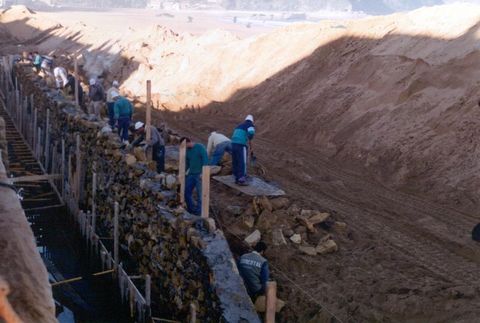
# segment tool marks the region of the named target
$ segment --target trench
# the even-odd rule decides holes
[[[150,169],[148,162],[138,161],[121,149],[121,144],[116,134],[104,132],[102,123],[90,120],[73,102],[60,96],[35,77],[27,66],[13,63],[13,57],[4,58],[1,66],[0,81],[4,94],[5,106],[23,140],[30,148],[33,156],[39,163],[38,172],[48,175],[42,183],[57,194],[58,200],[52,197],[47,202],[62,208],[47,208],[43,202],[28,208],[45,259],[52,259],[65,280],[76,275],[87,276],[96,271],[113,273],[113,284],[92,277],[68,284],[83,298],[85,304],[78,306],[71,300],[63,300],[64,316],[77,316],[81,320],[104,315],[104,321],[122,322],[130,317],[137,322],[150,322],[154,317],[193,322],[260,322],[239,275],[231,252],[222,231],[216,228],[215,222],[188,214],[177,203],[177,184],[170,185],[168,177],[178,183],[175,174],[158,174]],[[107,287],[98,289],[103,283]]]
[[[134,322],[119,296],[120,292],[116,287],[111,275],[92,276],[91,273],[97,273],[103,271],[94,254],[90,252],[77,227],[71,220],[65,207],[61,206],[61,202],[53,185],[48,180],[19,182],[14,185],[22,197],[21,204],[34,235],[38,251],[48,272],[50,283],[54,284],[74,278],[82,277],[83,279],[70,283],[52,287],[57,319],[62,323],[101,321],[104,322]],[[3,106],[0,110],[0,115],[5,121],[9,175],[15,177],[43,175],[45,170],[36,159],[8,113]]]

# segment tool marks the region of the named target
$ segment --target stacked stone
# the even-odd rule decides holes
[[[244,320],[251,322],[260,322],[232,260],[233,258],[223,234],[210,226],[204,220],[186,213],[181,207],[177,207],[177,199],[175,177],[161,176],[151,171],[151,165],[146,162],[137,162],[135,157],[122,151],[118,136],[102,129],[102,124],[89,121],[81,111],[62,99],[43,89],[41,83],[34,84],[30,75],[23,75],[20,69],[20,80],[34,96],[40,125],[45,122],[47,106],[50,110],[51,137],[55,140],[65,139],[67,152],[74,153],[77,132],[81,135],[82,169],[83,184],[80,204],[86,209],[90,209],[92,204],[91,179],[94,170],[97,174],[96,210],[97,216],[97,234],[102,237],[113,237],[113,227],[114,203],[118,202],[120,206],[119,225],[119,239],[124,259],[133,264],[134,271],[129,273],[150,274],[152,278],[152,309],[155,314],[166,311],[174,317],[183,321],[187,319],[191,303],[195,304],[197,309],[197,318],[203,322],[217,322],[221,321],[236,322]],[[172,141],[178,140],[178,135],[170,134]],[[73,170],[75,158],[71,158]]]

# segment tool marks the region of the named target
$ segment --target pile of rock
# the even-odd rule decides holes
[[[329,231],[340,233],[346,230],[346,224],[332,219],[330,213],[313,210],[301,209],[296,205],[291,203],[289,199],[284,197],[270,199],[266,197],[255,197],[252,201],[246,208],[236,207],[229,207],[227,211],[238,218],[235,225],[231,226],[231,232],[235,235],[244,237],[244,242],[253,247],[258,241],[263,240],[274,246],[279,246],[291,244],[299,249],[302,253],[313,256],[326,254],[336,252],[338,247]]]

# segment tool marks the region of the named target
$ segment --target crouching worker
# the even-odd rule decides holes
[[[269,279],[269,270],[268,261],[263,256],[267,248],[266,242],[260,241],[254,246],[254,251],[241,256],[238,262],[238,266],[239,272],[244,281],[247,291],[252,299],[255,300],[259,296],[265,294],[267,283]]]
[[[156,168],[158,173],[163,173],[165,166],[165,143],[163,138],[157,128],[151,125],[147,126],[142,122],[135,122],[135,132],[138,137],[131,143],[133,147],[143,146],[145,150],[149,147],[153,148],[152,149],[152,158],[156,163]],[[148,141],[146,141],[146,127],[149,127],[151,134],[151,139]]]
[[[220,163],[223,157],[225,152],[231,153],[231,142],[229,138],[222,134],[214,131],[210,135],[208,139],[207,149],[207,153],[210,159],[209,165],[216,166]]]
[[[181,139],[181,143],[186,142],[187,151],[186,154],[186,168],[185,191],[185,201],[187,205],[187,211],[192,214],[200,216],[202,204],[201,200],[202,196],[202,191],[201,174],[204,166],[208,165],[208,156],[205,147],[201,144],[192,142],[190,138],[184,137]],[[193,200],[193,191],[196,190],[196,205]]]

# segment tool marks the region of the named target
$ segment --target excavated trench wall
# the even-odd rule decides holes
[[[55,307],[46,269],[36,248],[35,238],[16,194],[13,190],[0,186],[0,278],[6,281],[10,288],[9,300],[13,308],[22,320],[27,323],[31,322],[44,323],[56,322],[55,315]],[[0,181],[5,181],[7,177],[6,169],[2,159],[6,157],[7,146],[4,120],[0,117],[0,148],[3,152],[0,156]]]
[[[94,166],[97,175],[96,208],[96,232],[102,237],[113,237],[114,202],[118,202],[120,206],[120,241],[122,260],[127,263],[129,274],[150,274],[152,278],[152,310],[154,315],[167,313],[177,319],[184,321],[189,317],[190,304],[196,304],[198,321],[205,322],[260,322],[258,317],[246,292],[223,233],[206,221],[191,215],[176,206],[176,190],[170,190],[160,183],[158,175],[150,170],[147,163],[135,162],[120,149],[121,144],[116,134],[101,131],[103,124],[88,121],[84,113],[62,97],[47,89],[41,80],[32,75],[28,69],[17,69],[17,76],[27,96],[33,93],[38,114],[38,125],[45,125],[47,112],[50,108],[50,149],[61,149],[61,138],[65,139],[67,170],[75,168],[75,143],[77,134],[81,135],[81,182],[80,207],[85,210],[92,207],[92,175]]]

